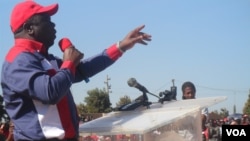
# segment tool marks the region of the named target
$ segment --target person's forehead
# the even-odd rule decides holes
[[[48,14],[42,13],[44,14],[37,14],[33,16],[33,19],[37,21],[46,21],[50,20],[50,16]]]
[[[183,90],[188,91],[193,91],[192,87],[187,87]]]

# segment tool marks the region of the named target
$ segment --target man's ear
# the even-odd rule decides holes
[[[29,34],[33,34],[33,25],[30,23],[24,23],[23,26],[23,28],[25,31],[26,32]]]

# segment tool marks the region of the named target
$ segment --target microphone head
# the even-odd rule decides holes
[[[73,45],[69,39],[67,38],[63,38],[58,42],[60,43],[58,43],[60,48],[62,52],[64,52],[66,48],[73,46]]]
[[[134,78],[130,78],[127,82],[130,87],[135,87],[137,83],[136,79]]]

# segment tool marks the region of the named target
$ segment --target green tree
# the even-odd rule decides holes
[[[86,98],[85,96],[84,102],[87,104],[85,105],[88,113],[107,113],[112,111],[111,104],[110,102],[108,93],[105,90],[105,89],[102,90],[97,88],[92,90],[91,90],[87,92],[88,96]]]
[[[243,113],[246,114],[250,115],[250,90],[249,93],[248,98],[245,104],[243,109]]]
[[[76,105],[78,113],[78,115],[82,122],[83,120],[84,122],[84,116],[87,112],[88,114],[87,108],[83,103],[79,103],[81,104]]]
[[[225,108],[221,108],[220,111],[219,115],[221,115],[219,116],[223,118],[228,116],[229,115],[229,111]]]
[[[129,96],[125,95],[126,96],[120,97],[120,100],[116,103],[116,107],[119,107],[125,104],[131,103],[131,98]]]
[[[225,108],[221,108],[219,113],[218,110],[211,111],[209,114],[209,118],[214,119],[218,119],[227,117],[229,115],[229,111]]]
[[[81,103],[77,105],[76,105],[78,113],[80,114],[83,113],[88,113],[87,108],[85,105],[86,104]]]

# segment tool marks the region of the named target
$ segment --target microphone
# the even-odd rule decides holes
[[[143,86],[137,82],[135,78],[130,78],[127,82],[130,87],[134,87],[138,89],[144,93],[149,93],[149,91]]]
[[[60,43],[58,43],[61,50],[63,53],[67,48],[72,47],[73,47],[73,45],[69,39],[67,38],[63,38],[58,42]]]
[[[69,38],[63,38],[58,42],[60,43],[58,43],[61,50],[63,53],[67,48],[71,47],[74,47],[72,43]],[[84,80],[87,84],[89,82],[89,78],[85,77],[87,78],[84,78]]]

